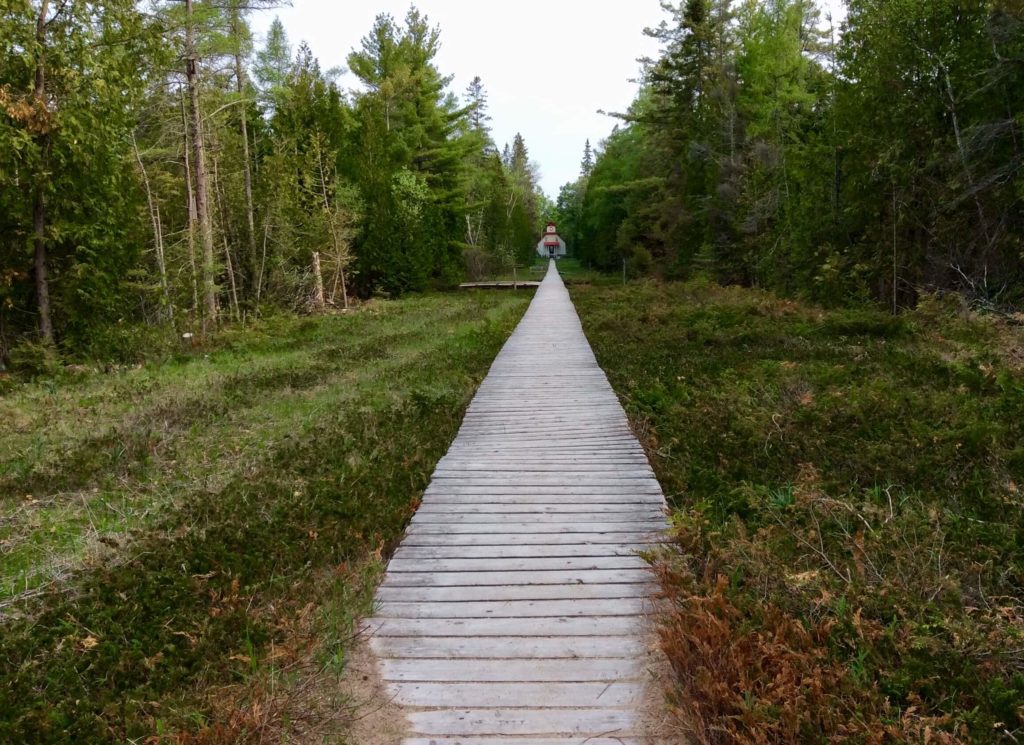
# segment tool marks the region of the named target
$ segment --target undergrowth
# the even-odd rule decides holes
[[[679,726],[697,743],[932,742],[1017,742],[1024,738],[1024,402],[1021,329],[971,314],[951,303],[930,299],[916,312],[897,317],[873,310],[823,311],[756,291],[695,284],[637,284],[624,288],[581,287],[573,291],[588,337],[644,442],[673,509],[674,546],[657,564],[668,606],[660,624],[661,643],[675,671],[671,697]]]
[[[310,724],[286,720],[297,714],[267,690],[296,691],[295,676],[319,675],[342,667],[356,616],[368,609],[376,572],[402,532],[435,464],[449,445],[470,397],[529,299],[525,294],[486,293],[469,296],[432,296],[378,304],[351,316],[285,321],[226,340],[190,361],[15,390],[4,403],[18,427],[4,444],[8,459],[0,479],[0,499],[19,508],[4,529],[5,553],[31,558],[40,544],[68,559],[66,572],[40,586],[41,594],[14,595],[0,636],[0,743],[92,743],[154,738],[153,742],[221,743],[255,741]],[[89,517],[100,502],[127,514],[103,531]],[[78,540],[63,546],[58,531],[99,539],[103,550],[85,551]],[[37,520],[39,511],[62,507],[53,533]],[[300,707],[310,717],[311,701]]]

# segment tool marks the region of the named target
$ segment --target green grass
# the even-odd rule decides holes
[[[874,310],[824,311],[754,291],[696,283],[574,288],[573,295],[596,354],[642,437],[674,512],[676,547],[659,568],[672,603],[660,635],[676,672],[674,692],[680,729],[697,742],[925,741],[940,734],[951,742],[1016,741],[1024,732],[1024,419],[1024,333],[932,300],[916,312],[895,318]]]
[[[558,259],[557,264],[560,275],[567,284],[589,283],[608,284],[616,281],[621,282],[621,278],[617,275],[607,275],[588,268],[580,260],[570,257]],[[517,267],[515,276],[511,269],[498,272],[486,279],[492,281],[511,281],[515,278],[525,281],[539,281],[546,275],[549,259],[537,257],[531,264]]]
[[[428,296],[371,304],[346,316],[275,319],[253,329],[225,333],[207,350],[196,350],[177,362],[16,386],[0,399],[0,498],[5,512],[0,528],[0,601],[5,615],[0,650],[0,742],[102,742],[184,731],[206,732],[220,717],[215,692],[267,670],[266,651],[294,645],[296,625],[315,626],[323,661],[343,660],[353,618],[367,607],[376,567],[400,535],[437,460],[445,451],[475,388],[529,301],[529,294],[497,293]],[[244,740],[246,725],[237,725],[222,741]],[[309,602],[319,609],[310,622]]]

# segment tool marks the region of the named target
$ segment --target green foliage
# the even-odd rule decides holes
[[[1024,640],[1024,619],[1020,612],[1024,538],[1020,485],[1024,384],[1020,330],[932,299],[922,310],[896,317],[879,310],[826,311],[756,291],[697,283],[574,288],[573,295],[598,358],[646,441],[647,450],[673,510],[678,546],[663,566],[663,582],[675,601],[661,636],[676,670],[674,699],[699,742],[874,741],[920,741],[985,742],[1018,737],[1024,726],[1024,671],[1015,652]]]
[[[207,723],[233,728],[224,740],[242,739],[245,725],[218,710],[224,689],[267,667],[287,664],[269,655],[295,645],[294,625],[312,601],[347,619],[348,627],[324,630],[330,656],[351,640],[353,613],[363,610],[374,573],[347,571],[394,547],[432,470],[454,435],[466,404],[529,298],[507,293],[428,297],[367,305],[356,313],[309,319],[281,318],[224,336],[217,346],[174,363],[107,375],[85,375],[55,391],[28,385],[0,403],[3,419],[18,423],[18,431],[0,442],[0,498],[10,519],[0,528],[5,554],[2,595],[9,603],[0,642],[0,740],[7,742],[104,742],[201,731]],[[49,586],[46,556],[58,574],[75,567],[39,599],[24,590]]]
[[[495,267],[529,259],[539,228],[539,195],[522,138],[517,136],[514,157],[503,163],[490,136],[483,83],[477,78],[460,104],[434,62],[441,34],[413,7],[401,23],[382,15],[348,62],[365,89],[345,94],[304,43],[294,50],[280,21],[272,25],[263,49],[255,49],[247,18],[253,10],[275,6],[275,1],[157,3],[145,13],[131,3],[47,3],[42,42],[34,40],[42,2],[18,4],[0,18],[2,37],[11,41],[0,57],[0,355],[32,332],[38,305],[34,266],[34,207],[45,205],[44,248],[56,342],[68,359],[102,356],[104,342],[112,359],[136,357],[122,331],[138,323],[162,328],[156,335],[205,330],[220,317],[243,321],[279,307],[307,311],[347,303],[350,295],[395,294],[454,284],[462,277],[464,246],[474,246]],[[194,143],[185,78],[195,80],[202,140]],[[208,231],[196,203],[200,180],[206,185]],[[34,90],[36,61],[45,61],[42,99]],[[204,151],[205,169],[198,168],[196,149]],[[213,312],[205,294],[212,287]],[[194,75],[185,75],[195,55]]]
[[[126,275],[141,260],[136,215],[142,195],[134,187],[130,156],[130,136],[142,99],[145,81],[139,74],[139,59],[161,60],[158,31],[132,2],[92,2],[51,4],[40,34],[36,31],[41,9],[36,3],[13,4],[0,18],[0,36],[6,40],[0,58],[0,276],[11,277],[0,312],[14,332],[24,331],[34,316],[8,313],[14,308],[36,310],[32,265],[35,208],[42,204],[43,239],[52,286],[54,327],[59,335],[80,335],[134,310],[134,299],[126,290]]]
[[[913,307],[923,292],[957,290],[983,305],[1018,303],[1021,284],[1020,155],[1021,69],[1014,62],[1024,40],[1020,9],[1011,2],[851,1],[842,30],[824,25],[816,3],[806,0],[691,0],[667,8],[672,18],[648,33],[664,45],[660,57],[649,64],[639,98],[622,117],[627,125],[604,142],[592,172],[563,195],[563,219],[582,226],[580,256],[611,269],[622,250],[635,243],[648,249],[666,274],[684,276],[703,271],[723,283],[757,284],[834,305],[876,299],[891,308]]]

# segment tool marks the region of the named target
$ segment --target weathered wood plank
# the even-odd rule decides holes
[[[408,708],[413,733],[404,745],[635,745],[633,714],[643,692],[647,613],[651,610],[654,575],[637,552],[657,547],[666,534],[665,501],[646,456],[632,432],[620,404],[587,343],[563,284],[551,269],[521,323],[504,346],[469,407],[455,442],[438,464],[422,502],[378,590],[375,616],[363,623],[395,701]]]
[[[403,705],[422,707],[508,707],[512,708],[533,707],[621,707],[634,706],[640,701],[643,691],[643,682],[615,681],[607,683],[508,682],[498,683],[445,683],[429,682],[391,683],[388,687],[396,702]]]
[[[409,713],[413,732],[425,734],[443,733],[447,735],[547,735],[558,734],[575,735],[628,733],[634,728],[634,714],[627,710],[601,709],[440,709],[442,710]]]
[[[663,511],[639,510],[635,512],[625,512],[582,514],[550,513],[538,510],[508,514],[503,512],[460,512],[448,511],[436,512],[428,511],[418,512],[411,521],[411,526],[416,528],[434,524],[449,526],[459,525],[468,526],[480,524],[504,524],[505,520],[517,523],[528,521],[534,526],[536,532],[542,532],[542,525],[563,525],[570,521],[577,526],[596,524],[613,524],[618,525],[640,523],[666,527]]]
[[[666,526],[664,520],[643,520],[616,522],[567,521],[563,522],[486,522],[444,523],[436,524],[421,522],[410,524],[409,535],[438,533],[447,535],[454,534],[529,534],[534,535],[544,533],[565,534],[588,533],[602,533],[606,534],[663,530]]]
[[[388,572],[405,573],[473,572],[549,571],[560,570],[648,569],[647,563],[638,556],[569,557],[557,558],[548,557],[511,559],[507,558],[393,558],[388,566]]]
[[[646,740],[634,739],[629,737],[621,738],[587,737],[573,736],[555,739],[530,737],[528,741],[522,738],[492,737],[436,737],[432,736],[425,738],[407,738],[402,741],[402,745],[641,745]]]
[[[520,484],[504,485],[469,485],[441,484],[431,483],[425,492],[424,497],[466,494],[470,495],[491,496],[519,495],[526,496],[578,496],[595,497],[604,495],[622,498],[626,496],[620,485],[599,485],[543,486]],[[661,497],[661,491],[655,484],[642,482],[631,485],[628,496],[654,496]]]
[[[376,637],[408,638],[451,637],[535,637],[539,636],[578,637],[594,637],[623,636],[639,632],[643,629],[638,616],[604,616],[600,617],[508,618],[459,619],[414,618],[372,618],[363,623],[363,631]]]
[[[646,642],[640,635],[633,634],[627,636],[605,637],[447,637],[405,638],[371,637],[370,645],[380,657],[409,659],[420,658],[454,659],[461,658],[486,659],[576,659],[589,657],[635,659],[645,652]]]
[[[620,532],[600,532],[517,534],[475,534],[415,532],[407,534],[401,545],[408,546],[466,546],[541,545],[598,544],[604,543],[619,544],[628,542],[640,545],[653,545],[664,539],[661,531],[651,530],[635,530]]]
[[[570,501],[522,503],[518,501],[502,502],[494,502],[472,499],[455,502],[432,500],[417,511],[418,515],[439,515],[453,513],[464,515],[477,514],[495,514],[505,516],[519,514],[531,515],[540,514],[561,514],[600,515],[601,519],[607,519],[609,515],[631,515],[642,514],[653,519],[664,516],[661,504],[653,500],[641,501],[622,501],[607,503],[592,503],[587,500]]]
[[[433,619],[456,618],[544,618],[582,616],[593,617],[631,615],[640,615],[650,610],[651,602],[645,598],[619,598],[611,600],[593,600],[574,598],[569,600],[527,601],[454,602],[382,602],[375,607],[375,618],[410,618]]]
[[[381,587],[416,587],[512,585],[563,584],[575,585],[590,584],[642,583],[651,579],[653,575],[649,568],[628,569],[552,571],[540,570],[497,572],[479,572],[387,573]]]
[[[637,509],[662,510],[665,502],[657,495],[631,495],[627,496],[603,495],[588,497],[576,495],[437,495],[419,507],[423,510],[440,511],[487,511],[493,508],[504,511],[507,507],[525,511],[540,510],[574,512],[580,511],[607,512]]]
[[[584,658],[580,659],[539,660],[506,659],[491,661],[482,660],[388,659],[381,661],[381,676],[386,681],[481,682],[608,682],[620,680],[634,680],[644,675],[644,667],[640,660],[632,659]]]
[[[509,559],[526,558],[558,558],[581,557],[634,556],[639,552],[653,547],[639,546],[635,544],[609,544],[586,543],[580,544],[481,546],[464,546],[452,545],[422,546],[402,545],[395,553],[394,558],[409,559],[454,558],[468,559],[475,558]]]
[[[423,587],[411,586],[380,586],[375,597],[382,602],[392,601],[407,602],[468,602],[514,600],[605,599],[650,597],[656,589],[652,576],[648,582],[581,585],[577,583],[554,585],[495,585],[468,587],[462,586]]]

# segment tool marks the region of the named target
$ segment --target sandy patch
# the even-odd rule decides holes
[[[367,636],[359,635],[347,653],[347,662],[342,682],[342,693],[353,708],[350,725],[346,727],[345,742],[354,745],[400,745],[403,739],[409,736],[407,720],[401,707],[394,703],[393,698],[381,676],[379,662],[370,648]]]

